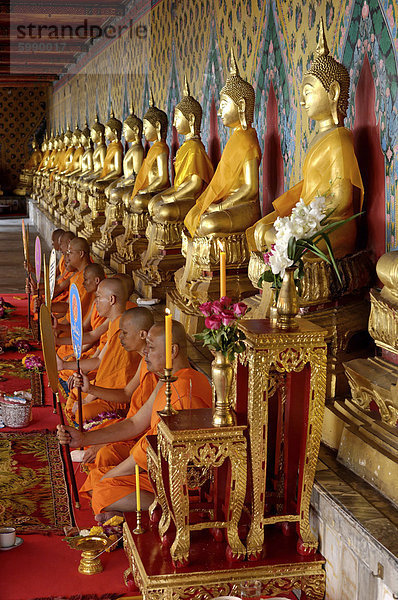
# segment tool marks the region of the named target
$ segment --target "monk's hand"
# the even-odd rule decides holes
[[[57,436],[58,440],[61,445],[65,445],[69,444],[72,447],[79,447],[84,445],[84,433],[80,432],[74,428],[67,426],[61,425],[57,425]]]
[[[70,392],[75,386],[74,385],[74,378],[77,373],[75,373],[68,377],[68,380],[67,382],[68,388]]]
[[[95,462],[96,456],[98,451],[103,445],[99,444],[101,445],[95,445],[91,446],[85,450],[84,455],[82,462],[83,464],[87,464]]]
[[[89,379],[86,375],[81,372],[73,375],[74,383],[74,387],[80,387],[83,393],[89,393],[90,383]]]

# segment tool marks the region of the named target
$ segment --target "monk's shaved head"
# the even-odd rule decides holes
[[[124,326],[131,324],[139,330],[149,331],[154,324],[154,320],[153,313],[148,309],[144,307],[135,307],[137,308],[132,308],[124,312],[121,319],[121,323]]]
[[[125,286],[128,300],[134,291],[134,282],[131,276],[127,274],[119,273],[114,276],[115,279],[120,279],[118,280],[122,281]]]
[[[66,232],[64,230],[59,228],[60,229],[55,229],[52,234],[52,238],[53,240],[58,237],[59,237]]]
[[[70,241],[76,237],[71,231],[66,231],[61,234],[61,239],[64,244],[64,242],[68,242]]]
[[[88,255],[89,255],[90,251],[90,246],[85,238],[75,237],[70,241],[69,246],[69,248],[74,251],[83,252]]]
[[[187,353],[187,339],[185,330],[183,325],[179,322],[175,320],[172,320],[172,343],[179,345],[179,352],[186,357]],[[165,339],[165,325],[164,321],[154,324],[150,331],[152,336],[155,337],[161,336]]]
[[[117,303],[125,305],[127,298],[126,289],[124,284],[121,280],[113,278],[104,279],[99,285],[98,289],[102,294],[109,297],[114,295]]]
[[[101,264],[95,263],[89,263],[85,268],[83,273],[88,274],[96,278],[98,277],[101,281],[105,278],[105,274],[104,269]]]

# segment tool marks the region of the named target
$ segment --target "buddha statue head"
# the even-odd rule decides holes
[[[87,148],[90,144],[91,139],[90,136],[90,128],[89,128],[87,120],[86,119],[85,124],[83,130],[82,129],[80,137],[81,145],[85,148]]]
[[[136,141],[140,141],[142,137],[143,129],[143,123],[141,119],[135,115],[133,103],[130,107],[130,112],[123,124],[123,132],[126,142]]]
[[[81,145],[81,130],[78,125],[78,123],[77,123],[72,135],[72,142],[73,146],[77,146]]]
[[[35,136],[34,135],[32,142],[32,149],[35,150],[36,150],[38,146],[37,141]]]
[[[302,86],[302,96],[301,105],[304,106],[309,117],[320,122],[331,117],[335,125],[342,125],[347,112],[349,96],[350,77],[348,72],[344,65],[335,60],[330,54],[325,35],[324,28],[323,19],[321,19],[319,29],[319,37],[314,60],[310,68],[304,75]]]
[[[91,136],[91,140],[95,143],[100,143],[100,142],[104,143],[105,127],[102,123],[100,123],[98,114],[97,113],[94,124],[91,129],[90,134]]]
[[[67,128],[63,135],[63,141],[66,147],[69,148],[73,145],[72,144],[73,133],[70,128],[69,124],[67,124]]]
[[[112,106],[111,104],[110,117],[105,126],[105,135],[108,139],[112,141],[116,139],[116,140],[120,140],[123,126],[122,122],[115,117]]]
[[[240,125],[243,129],[247,129],[253,121],[254,115],[255,93],[252,85],[242,78],[241,79],[233,51],[231,48],[230,61],[230,71],[225,84],[220,93],[220,107],[218,113],[222,120],[224,125],[234,128]]]
[[[168,119],[166,113],[157,107],[155,105],[152,89],[150,95],[149,108],[143,117],[143,130],[145,138],[150,141],[165,139],[167,135]]]
[[[47,134],[46,134],[41,145],[41,149],[43,153],[44,152],[48,149],[48,141]]]
[[[179,133],[183,135],[190,133],[193,135],[199,135],[201,126],[202,114],[202,108],[199,102],[191,96],[186,75],[184,78],[184,84],[183,97],[179,103],[175,106],[174,121],[174,125]]]

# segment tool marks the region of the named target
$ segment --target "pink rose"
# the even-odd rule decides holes
[[[220,328],[221,324],[221,317],[218,315],[211,315],[213,316],[208,316],[205,320],[205,326],[209,329],[213,330],[217,330]]]
[[[199,310],[201,311],[203,315],[207,317],[210,316],[212,308],[212,302],[209,301],[204,303],[199,306]]]
[[[239,316],[244,316],[247,311],[247,306],[246,304],[242,302],[237,302],[239,303],[235,303],[232,307],[232,311],[233,310],[236,316],[241,317]]]
[[[221,314],[221,313],[224,308],[224,306],[222,302],[217,300],[212,303],[212,309],[214,313],[215,314],[217,315]]]
[[[232,299],[226,296],[224,296],[220,298],[220,300],[221,304],[225,307],[229,307],[231,305],[232,301]]]
[[[235,314],[232,310],[226,309],[224,309],[221,313],[221,317],[223,325],[226,326],[230,325],[236,318]]]

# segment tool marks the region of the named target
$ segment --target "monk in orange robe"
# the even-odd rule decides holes
[[[97,369],[95,384],[105,388],[124,388],[137,371],[141,359],[137,352],[126,352],[119,340],[120,324],[120,318],[125,310],[126,304],[126,290],[124,285],[118,278],[103,280],[98,286],[96,294],[96,304],[99,315],[104,316],[110,320],[107,335],[107,341],[98,356],[80,361],[80,369],[85,373]],[[108,412],[117,410],[125,414],[128,409],[128,401],[112,403],[99,399],[94,394],[89,394],[83,398],[83,420],[91,419],[103,412]],[[66,407],[69,414],[74,413],[77,396],[76,390],[71,391]],[[74,370],[78,367],[75,361],[67,362],[57,358],[58,369],[70,368]]]
[[[87,265],[91,263],[90,254],[90,247],[87,241],[82,238],[74,237],[69,243],[67,254],[68,266],[75,270],[70,280],[70,285],[74,284],[77,286],[80,298],[82,311],[82,316],[83,322],[94,300],[94,293],[87,293],[83,285],[84,274],[84,270]],[[65,315],[65,323],[69,324],[69,305],[68,301],[58,301],[52,303],[52,313]]]
[[[98,313],[95,302],[93,302],[90,311],[87,315],[83,323],[83,339],[82,358],[88,358],[92,356],[98,347],[99,340],[102,334],[107,332],[108,326],[106,317],[100,316]],[[105,279],[105,273],[103,267],[96,263],[90,263],[85,267],[83,275],[83,285],[87,293],[95,294],[98,286],[101,281]],[[56,346],[58,346],[57,353],[59,357],[65,360],[73,356],[73,352],[72,341],[70,335],[70,327],[68,327],[69,331],[69,336],[62,336],[58,335],[55,339]],[[71,371],[68,376],[72,374]]]
[[[92,470],[84,488],[84,493],[92,496],[92,506],[95,514],[104,513],[98,520],[114,514],[136,510],[135,484],[134,471],[137,463],[143,471],[140,476],[142,510],[148,509],[153,500],[153,491],[147,474],[146,451],[146,435],[143,435],[134,446],[129,457],[114,468],[102,467]],[[147,435],[157,434],[157,426],[160,419],[157,411],[163,409],[166,402],[164,382],[159,381],[150,397],[135,416],[100,430],[81,433],[69,427],[58,426],[58,436],[61,443],[68,443],[73,447],[90,444],[103,443],[133,439],[147,430]],[[212,400],[211,387],[206,377],[190,367],[187,354],[187,346],[185,330],[180,323],[173,321],[172,333],[173,339],[172,353],[173,363],[173,374],[179,379],[173,384],[171,404],[178,409],[210,407]],[[145,359],[149,370],[160,373],[164,372],[165,362],[165,340],[164,323],[153,325],[148,335],[145,353]]]
[[[130,402],[129,409],[126,419],[134,416],[150,396],[156,385],[158,379],[156,375],[148,370],[145,360],[142,358],[139,368],[134,376],[123,389],[113,389],[102,388],[90,382],[87,376],[79,374],[74,375],[73,385],[81,388],[84,393],[89,393],[109,402]],[[125,350],[129,352],[137,352],[142,357],[145,349],[147,335],[152,326],[154,321],[152,312],[146,308],[142,307],[128,310],[122,315],[120,322],[120,341]],[[82,462],[91,467],[108,465],[112,466],[117,464],[127,457],[136,440],[131,440],[124,442],[117,442],[113,444],[90,446],[86,451]],[[96,428],[108,426],[120,420],[112,418],[94,427]],[[90,430],[95,428],[91,426]]]

